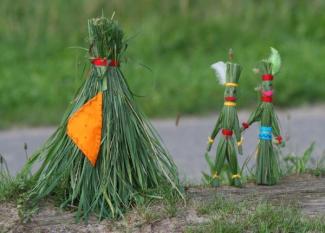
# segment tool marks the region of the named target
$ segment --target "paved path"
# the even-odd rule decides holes
[[[204,154],[207,139],[213,128],[218,114],[213,114],[205,117],[187,117],[181,118],[177,127],[174,120],[153,120],[153,123],[161,135],[165,144],[172,154],[182,176],[186,181],[193,182],[197,182],[201,180],[201,172],[208,169],[204,158]],[[288,135],[289,139],[285,152],[302,153],[314,140],[316,143],[316,148],[314,154],[315,158],[320,157],[325,150],[325,139],[324,135],[325,129],[325,106],[312,107],[288,110],[278,112],[281,123],[284,136]],[[28,154],[30,154],[39,147],[54,130],[56,128],[50,127],[42,127],[44,128],[22,129],[13,129],[6,131],[0,131],[0,152],[6,160],[12,174],[15,174],[22,166],[26,160],[24,149],[24,143],[28,144]],[[244,137],[244,155],[239,157],[241,164],[247,156],[251,156],[254,152],[257,141],[257,126],[255,125],[248,130]],[[248,112],[244,111],[239,113],[240,120],[245,120],[248,116]],[[254,157],[251,162],[253,163]]]

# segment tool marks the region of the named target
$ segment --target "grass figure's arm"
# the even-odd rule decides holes
[[[254,112],[252,112],[247,122],[243,122],[242,124],[241,131],[242,132],[248,128],[249,128],[250,125],[257,121],[260,121],[261,116],[262,112],[262,110],[261,103]]]
[[[213,143],[216,136],[220,130],[221,129],[221,125],[223,117],[223,113],[221,112],[217,122],[213,131],[211,135],[208,139],[208,144],[207,151],[210,151]]]
[[[238,150],[239,154],[242,154],[242,145],[243,141],[242,138],[240,125],[239,121],[238,116],[236,116],[234,124],[234,130],[236,141],[237,142]]]
[[[279,125],[278,121],[279,122],[278,118],[274,112],[272,112],[272,130],[274,137],[275,135],[276,142],[279,146],[280,145],[284,146],[284,144],[281,134]]]

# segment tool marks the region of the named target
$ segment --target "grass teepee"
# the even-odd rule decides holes
[[[123,37],[123,32],[116,21],[103,17],[88,20],[89,40],[89,52],[92,65],[89,74],[79,90],[56,131],[47,141],[43,147],[30,158],[24,168],[23,172],[29,172],[37,161],[42,161],[41,166],[31,178],[34,185],[28,194],[28,205],[35,205],[43,198],[50,195],[58,197],[61,201],[61,207],[75,206],[78,218],[88,219],[90,213],[96,214],[99,219],[119,217],[132,205],[136,204],[146,196],[160,196],[156,191],[163,186],[173,194],[182,196],[180,189],[177,170],[167,151],[163,146],[157,133],[148,120],[136,104],[134,97],[120,68],[127,45]]]

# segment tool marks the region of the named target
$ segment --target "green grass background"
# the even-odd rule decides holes
[[[142,96],[138,100],[147,114],[153,117],[172,117],[178,114],[201,114],[218,110],[222,103],[223,89],[217,82],[210,65],[214,62],[226,59],[228,49],[233,48],[236,60],[245,67],[240,81],[239,107],[254,107],[257,97],[254,88],[261,80],[251,71],[260,59],[268,55],[270,46],[276,47],[281,53],[283,60],[283,69],[275,81],[276,95],[276,105],[286,107],[325,101],[325,80],[324,73],[325,49],[325,1],[319,0],[300,1],[296,0],[267,0],[263,1],[251,0],[163,0],[104,0],[1,0],[0,5],[0,127],[7,127],[13,125],[37,125],[58,123],[64,111],[82,80],[81,71],[86,61],[84,50],[69,48],[76,46],[87,47],[87,18],[101,15],[102,9],[107,17],[116,11],[115,17],[125,30],[126,36],[131,38],[128,50],[129,61],[122,68],[134,92]],[[144,68],[141,64],[149,66],[151,70]]]

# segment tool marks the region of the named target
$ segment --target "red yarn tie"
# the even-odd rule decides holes
[[[233,135],[233,131],[228,129],[222,129],[222,134],[225,136],[232,136]]]
[[[93,59],[92,59],[91,63],[96,66],[108,66],[115,67],[119,66],[119,62],[118,61],[114,59],[110,60],[109,64],[108,61],[106,58],[95,58]]]
[[[272,96],[262,96],[261,99],[262,102],[266,102],[271,103],[273,99]]]
[[[226,98],[225,96],[225,101],[231,101],[232,102],[236,101],[236,97],[232,96],[227,96]]]
[[[91,63],[96,66],[107,66],[108,64],[108,62],[106,58],[96,58],[92,59]]]
[[[262,80],[265,81],[272,81],[273,79],[273,75],[271,74],[266,74],[262,75]]]

